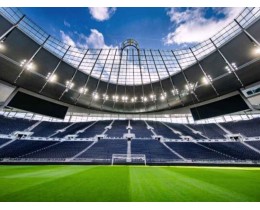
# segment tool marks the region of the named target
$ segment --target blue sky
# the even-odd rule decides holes
[[[43,28],[46,32],[71,45],[82,47],[98,48],[119,46],[121,42],[128,38],[133,38],[138,41],[141,48],[160,49],[175,49],[196,44],[208,38],[216,33],[235,18],[241,12],[242,8],[21,8],[22,12]]]

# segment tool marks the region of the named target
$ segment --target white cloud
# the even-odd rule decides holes
[[[115,13],[116,9],[116,8],[99,7],[94,7],[96,8],[89,8],[89,11],[91,15],[95,20],[99,21],[103,21],[107,20]]]
[[[219,14],[223,14],[225,18],[217,19],[213,17],[209,18],[205,18],[205,9],[201,8],[196,8],[188,9],[181,11],[176,8],[172,8],[166,13],[170,18],[171,22],[176,25],[175,30],[171,32],[165,37],[163,39],[164,45],[179,44],[196,43],[201,42],[211,37],[231,22],[237,17],[243,8],[216,8],[214,11]]]
[[[105,40],[103,34],[96,29],[91,29],[91,32],[89,36],[83,35],[85,34],[73,33],[77,36],[78,36],[77,40],[75,42],[73,39],[70,35],[65,33],[64,31],[60,31],[62,41],[67,44],[73,46],[71,47],[87,48],[100,49],[115,48],[114,46],[110,45],[108,46],[105,42]]]
[[[76,44],[72,38],[67,34],[65,34],[65,32],[61,30],[60,29],[61,38],[64,43],[69,45],[73,47],[76,47]]]
[[[66,27],[70,27],[71,26],[70,23],[65,20],[64,19],[64,24]]]

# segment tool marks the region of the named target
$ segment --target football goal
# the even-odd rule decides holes
[[[143,154],[113,154],[112,156],[112,160],[111,165],[120,164],[129,163],[138,164],[142,164],[146,165],[146,156]]]

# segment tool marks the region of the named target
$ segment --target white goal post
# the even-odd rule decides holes
[[[143,154],[113,154],[112,157],[111,165],[114,165],[118,160],[121,163],[139,163],[140,161],[144,163],[145,166],[146,164],[146,156]]]

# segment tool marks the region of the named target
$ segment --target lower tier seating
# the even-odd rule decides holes
[[[161,143],[159,141],[155,140],[132,140],[131,144],[131,148],[132,154],[145,154],[147,162],[159,162],[163,160],[171,160],[176,159],[174,160],[180,159],[179,157],[174,154]]]
[[[260,160],[260,154],[257,153],[239,142],[213,142],[211,143],[201,143],[201,144],[220,152],[221,152],[235,158],[242,160]]]
[[[94,142],[88,141],[67,141],[63,142],[60,142],[40,150],[34,152],[27,155],[23,156],[23,158],[70,158],[74,156],[89,146],[89,145]]]
[[[166,144],[170,147],[175,151],[187,159],[198,160],[226,160],[231,158],[222,154],[211,150],[192,142],[167,142]]]
[[[0,149],[0,158],[17,158],[37,150],[51,145],[57,143],[56,141],[42,141],[24,140],[17,140],[13,142]]]
[[[99,140],[98,142],[94,144],[91,148],[84,153],[79,156],[79,158],[87,158],[106,159],[111,159],[113,154],[126,154],[127,152],[127,140]]]

